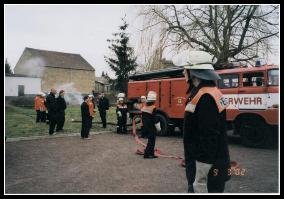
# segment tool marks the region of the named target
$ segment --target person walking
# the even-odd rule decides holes
[[[156,108],[154,104],[156,100],[157,96],[156,92],[150,90],[147,96],[147,100],[146,104],[142,109],[142,120],[144,127],[144,129],[147,135],[148,141],[147,145],[144,152],[144,158],[157,158],[154,153],[156,136],[157,132],[157,131],[161,131],[160,123],[157,118],[156,115]]]
[[[56,132],[63,131],[63,129],[65,121],[65,110],[67,107],[66,102],[64,98],[65,92],[64,90],[60,90],[59,95],[56,99],[57,105],[57,123]]]
[[[103,128],[106,128],[107,124],[106,117],[106,111],[109,110],[109,101],[105,96],[104,92],[102,92],[99,99],[98,106],[99,111],[101,119],[103,126]]]
[[[49,120],[49,135],[57,134],[54,131],[57,124],[57,105],[55,95],[57,93],[56,89],[52,88],[50,93],[47,97],[46,100],[46,104],[48,112]]]
[[[226,109],[228,103],[216,86],[216,80],[220,79],[219,75],[214,70],[212,60],[212,56],[206,52],[200,51],[191,51],[188,56],[189,60],[187,63],[183,64],[184,68],[184,73],[185,79],[189,86],[188,92],[189,96],[186,104],[184,117],[183,136],[186,172],[188,183],[188,192],[203,193],[208,193],[223,192],[225,187],[225,182],[231,178],[228,174],[228,170],[230,167],[230,159],[227,140],[226,130],[225,126],[226,122]]]
[[[92,121],[89,109],[88,101],[90,100],[89,97],[90,96],[86,96],[82,99],[84,100],[82,104],[81,105],[81,114],[82,120],[81,135],[81,139],[92,139],[89,136],[89,132],[91,127],[91,123]]]

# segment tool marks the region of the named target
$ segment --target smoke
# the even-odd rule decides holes
[[[60,90],[64,90],[65,92],[65,93],[64,97],[67,103],[75,105],[81,104],[83,101],[83,97],[82,93],[78,92],[75,87],[73,82],[69,83],[61,84],[57,84],[55,87],[59,93]]]
[[[21,67],[24,72],[24,74],[26,74],[30,76],[42,77],[42,76],[44,72],[46,63],[45,63],[44,59],[43,59],[39,57],[35,57],[35,58],[30,59],[25,62],[24,63]]]

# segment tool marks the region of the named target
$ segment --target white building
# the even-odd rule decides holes
[[[5,76],[5,96],[17,96],[34,95],[41,91],[41,78],[35,77],[31,77],[23,75],[13,75],[9,76]]]

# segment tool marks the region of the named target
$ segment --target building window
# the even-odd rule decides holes
[[[24,85],[18,85],[18,96],[24,96]]]

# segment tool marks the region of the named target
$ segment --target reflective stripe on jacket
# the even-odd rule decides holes
[[[220,113],[225,109],[228,107],[228,101],[223,96],[223,95],[218,88],[214,87],[202,87],[198,92],[188,104],[186,105],[185,110],[186,111],[193,113],[195,112],[195,109],[197,104],[201,97],[205,94],[209,94],[212,96],[216,103],[218,110],[219,114]]]

